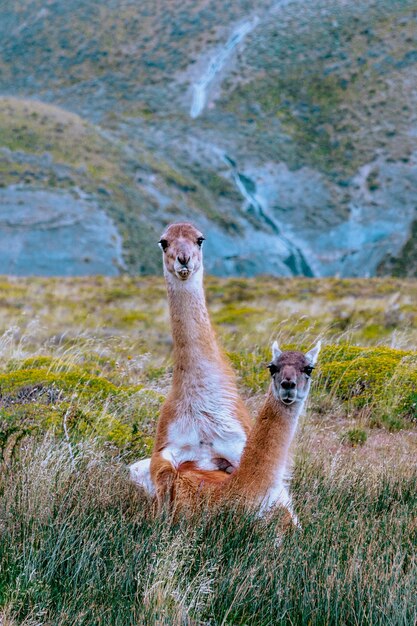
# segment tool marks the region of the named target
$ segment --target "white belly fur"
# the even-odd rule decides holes
[[[246,441],[246,433],[236,417],[236,389],[229,385],[218,365],[207,361],[200,361],[196,366],[196,372],[190,377],[184,374],[183,396],[177,400],[175,410],[176,415],[168,427],[167,442],[161,453],[163,457],[177,467],[185,461],[194,461],[200,469],[213,470],[218,468],[217,459],[224,459],[234,468],[238,467]],[[143,460],[131,466],[130,471],[132,480],[143,487],[151,494],[155,491],[150,477],[149,460]]]
[[[189,375],[184,374],[183,395],[176,402],[176,416],[169,426],[166,446],[162,452],[164,458],[171,461],[175,467],[186,461],[193,461],[202,469],[219,469],[214,459],[226,459],[234,468],[238,465],[246,440],[245,431],[236,417],[236,389],[224,375],[218,364],[205,360],[196,364],[196,371]]]
[[[215,459],[226,459],[234,468],[238,465],[246,441],[246,437],[242,427],[237,422],[235,432],[228,431],[227,438],[216,433],[214,428],[212,432],[207,432],[208,428],[200,428],[196,419],[191,425],[188,421],[179,419],[169,426],[168,442],[162,453],[163,458],[167,459],[176,467],[186,461],[194,461],[200,469],[212,470],[219,469]]]

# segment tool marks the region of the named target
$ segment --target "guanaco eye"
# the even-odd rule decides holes
[[[200,248],[202,246],[203,242],[206,239],[203,237],[199,237],[197,240],[197,244]]]
[[[272,376],[276,373],[277,373],[279,369],[275,364],[271,362],[268,366],[267,366],[270,372],[271,376]]]
[[[303,371],[309,377],[310,377],[314,369],[315,369],[314,366],[310,365],[309,365],[305,367]]]
[[[165,252],[168,246],[169,245],[167,240],[165,239],[161,239],[159,242],[159,244],[162,250]]]

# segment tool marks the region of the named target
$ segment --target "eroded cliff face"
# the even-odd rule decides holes
[[[0,229],[12,228],[15,250],[24,250],[22,258],[0,257],[0,272],[22,267],[39,274],[130,271],[148,273],[159,271],[159,252],[154,244],[166,223],[182,219],[194,220],[206,233],[206,267],[217,275],[246,275],[369,276],[381,273],[416,275],[417,173],[417,9],[411,0],[396,2],[365,0],[355,3],[327,0],[258,2],[256,8],[245,0],[227,4],[220,0],[201,2],[130,3],[126,0],[48,2],[20,0],[0,10],[0,90],[7,96],[0,101],[0,176],[3,189],[0,201]],[[68,248],[64,271],[52,254],[50,265],[38,225],[43,208],[56,233],[57,248]],[[75,216],[69,231],[61,210]],[[5,226],[12,206],[14,226]],[[32,205],[36,219],[28,219]],[[42,265],[35,261],[41,249]]]
[[[113,223],[106,213],[85,198],[80,197],[76,198],[64,191],[43,191],[20,187],[9,187],[0,191],[0,265],[2,273],[15,275],[78,276],[95,274],[116,275],[124,268],[121,239]]]

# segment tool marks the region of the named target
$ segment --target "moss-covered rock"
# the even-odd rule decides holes
[[[55,387],[65,392],[75,393],[87,399],[93,396],[105,396],[118,393],[117,387],[102,377],[93,377],[87,374],[80,368],[74,368],[70,371],[58,373],[49,371],[43,368],[33,368],[29,369],[21,369],[8,373],[0,374],[0,392],[2,396],[17,393],[23,388],[29,385],[39,385],[43,387]]]

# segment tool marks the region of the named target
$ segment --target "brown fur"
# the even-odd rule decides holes
[[[254,505],[263,497],[271,483],[278,458],[282,458],[286,454],[288,446],[288,437],[294,415],[294,409],[282,405],[275,398],[270,389],[256,422],[249,436],[238,468],[231,474],[221,471],[199,470],[193,462],[184,463],[179,466],[176,472],[174,481],[176,498],[179,499],[180,495],[187,501],[187,505],[196,504],[202,497],[217,500],[243,499],[248,505]],[[187,486],[190,490],[189,496],[185,496]]]
[[[309,389],[309,379],[303,371],[310,362],[303,353],[290,351],[282,353],[274,363],[280,368],[273,376],[265,401],[247,441],[239,466],[235,472],[230,475],[220,472],[199,470],[194,463],[183,463],[177,470],[171,484],[171,504],[176,512],[193,512],[204,502],[212,505],[229,501],[235,501],[247,508],[253,508],[259,506],[273,484],[276,476],[277,467],[285,468],[290,444],[294,434],[297,421]],[[301,403],[297,402],[287,405],[279,398],[279,393],[282,388],[282,381],[295,380],[297,391],[302,398]],[[285,506],[284,526],[293,526],[293,519],[290,511]]]
[[[198,391],[202,374],[198,367],[198,363],[204,360],[210,361],[218,370],[234,396],[235,417],[246,433],[250,433],[251,425],[250,416],[238,394],[235,377],[231,367],[218,345],[210,320],[204,295],[197,297],[192,290],[188,291],[181,283],[178,267],[178,259],[189,260],[188,264],[196,273],[202,266],[202,256],[197,241],[203,234],[188,222],[170,225],[161,238],[164,243],[164,270],[166,279],[173,339],[173,351],[174,367],[172,388],[162,408],[158,424],[155,445],[151,461],[151,475],[160,501],[165,499],[177,472],[170,462],[163,458],[161,453],[167,445],[168,437],[168,428],[179,416],[177,408],[186,394],[192,395],[194,389]],[[217,415],[207,415],[207,419],[216,423]],[[218,459],[219,468],[224,464],[224,459]]]

